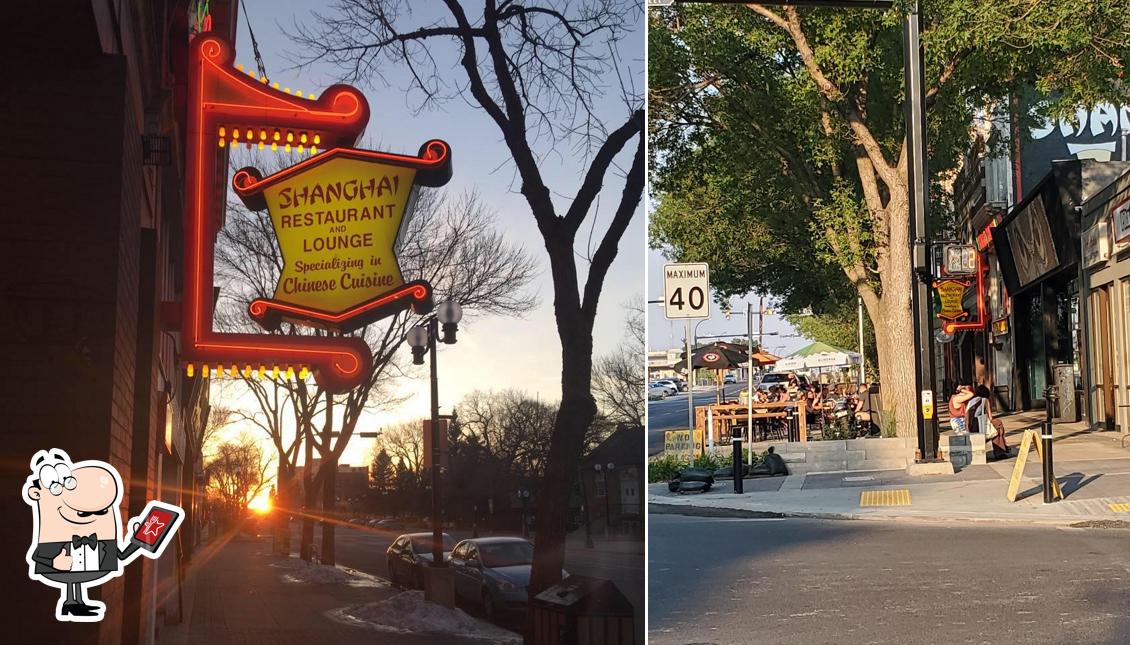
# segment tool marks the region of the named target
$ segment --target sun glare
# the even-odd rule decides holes
[[[267,514],[271,509],[271,502],[268,494],[264,492],[259,494],[247,504],[249,509],[259,514]]]

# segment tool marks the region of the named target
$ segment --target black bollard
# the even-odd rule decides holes
[[[736,434],[732,437],[733,457],[734,493],[738,494],[743,493],[743,478],[742,473],[743,469],[742,448],[742,439],[740,434]]]
[[[1045,392],[1046,419],[1041,436],[1041,444],[1043,456],[1042,464],[1044,503],[1051,503],[1056,501],[1053,488],[1055,480],[1052,455],[1053,433],[1053,413],[1058,394],[1056,386],[1050,385]]]

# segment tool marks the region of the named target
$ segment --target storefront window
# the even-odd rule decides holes
[[[1031,401],[1043,400],[1047,382],[1047,358],[1045,348],[1045,339],[1043,319],[1043,299],[1037,289],[1029,298],[1027,315],[1030,337],[1029,350],[1025,367],[1026,371],[1029,397]]]

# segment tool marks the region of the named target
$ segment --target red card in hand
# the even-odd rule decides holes
[[[135,545],[153,553],[158,553],[166,539],[177,527],[182,516],[180,509],[155,502],[150,502],[140,524],[131,539]]]

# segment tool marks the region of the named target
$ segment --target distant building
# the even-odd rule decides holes
[[[606,530],[611,535],[627,535],[643,539],[644,499],[644,465],[643,452],[640,448],[643,441],[643,428],[621,425],[613,434],[582,459],[580,469],[583,498],[588,507],[588,519],[593,534],[598,535]]]
[[[351,466],[347,464],[338,465],[336,480],[336,489],[338,498],[342,500],[360,500],[369,492],[369,466]]]
[[[682,348],[648,351],[648,376],[649,380],[653,380],[662,378],[673,377],[679,374],[678,364],[682,357],[685,350]]]

